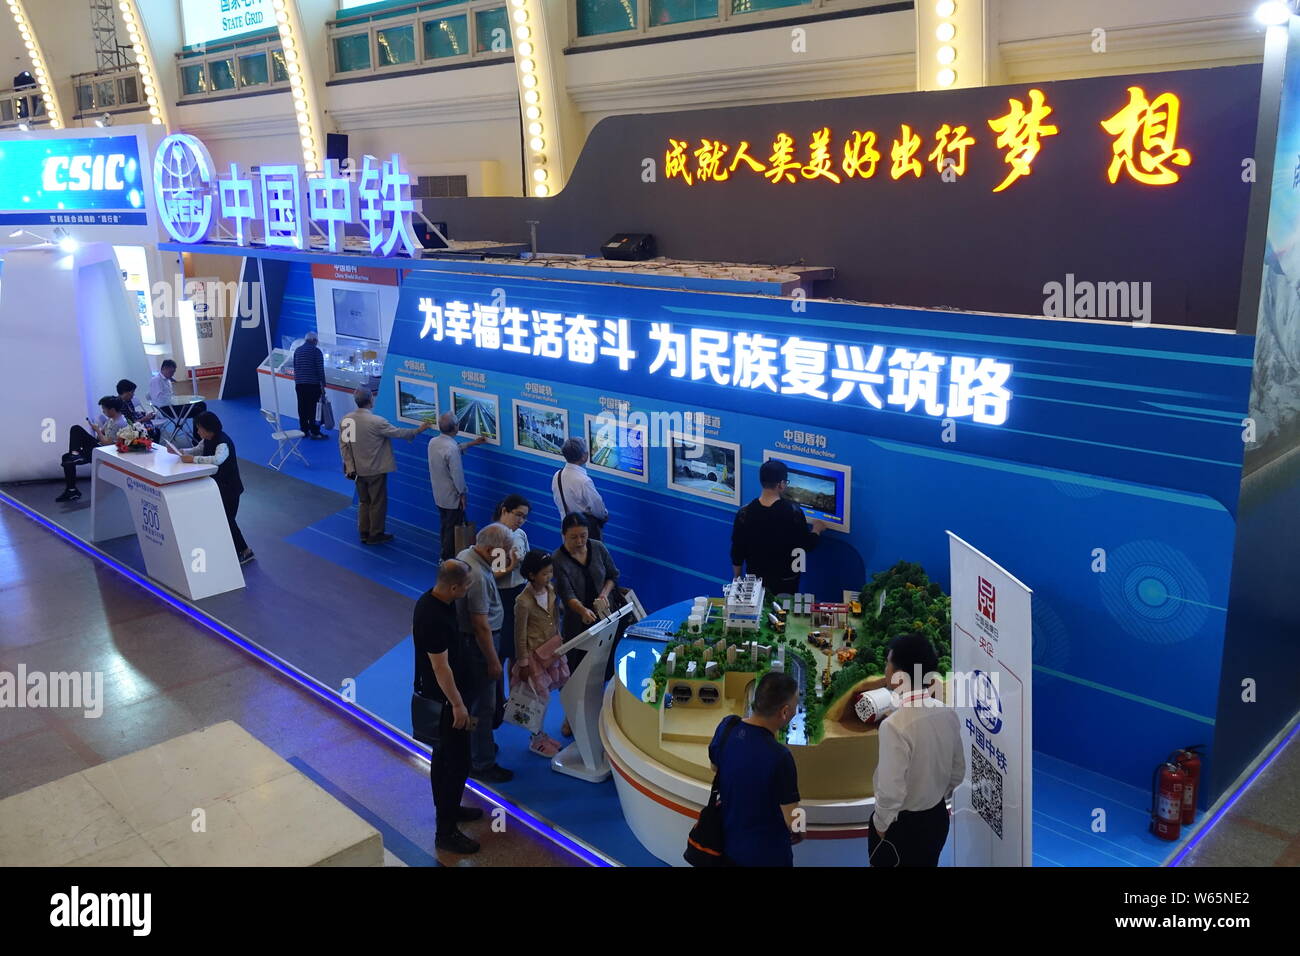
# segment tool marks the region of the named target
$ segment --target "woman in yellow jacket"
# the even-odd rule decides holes
[[[566,658],[556,652],[562,641],[560,630],[561,610],[555,589],[551,583],[554,571],[552,554],[535,548],[525,555],[520,570],[527,584],[514,602],[515,655],[511,673],[511,686],[515,687],[524,682],[541,698],[549,702],[551,691],[563,686],[570,674]],[[532,736],[530,752],[549,759],[559,752],[561,745],[542,730]]]

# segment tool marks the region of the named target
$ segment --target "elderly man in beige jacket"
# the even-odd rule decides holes
[[[358,497],[358,528],[362,544],[377,544],[393,540],[394,536],[385,531],[387,503],[387,476],[397,469],[390,443],[393,438],[411,439],[431,427],[432,423],[426,420],[417,428],[399,428],[372,412],[373,396],[368,388],[359,388],[354,392],[355,410],[343,416],[339,424],[339,441],[344,473],[356,482]]]

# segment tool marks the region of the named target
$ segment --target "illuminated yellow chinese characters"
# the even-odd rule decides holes
[[[937,143],[935,149],[928,155],[928,160],[934,162],[937,171],[942,174],[947,160],[951,159],[950,167],[956,176],[964,176],[967,166],[967,149],[975,143],[975,139],[968,135],[968,129],[965,125],[951,126],[945,122],[935,134]]]
[[[831,132],[827,126],[813,132],[809,161],[803,167],[802,174],[805,179],[825,178],[837,184],[841,182],[839,175],[832,171],[832,161],[829,147]]]
[[[918,178],[922,175],[923,165],[915,156],[921,145],[921,137],[913,132],[909,125],[903,124],[901,128],[901,134],[899,139],[893,141],[891,148],[891,157],[892,161],[890,175],[896,181],[908,173],[912,173]]]
[[[847,178],[858,177],[864,179],[873,178],[882,155],[875,148],[877,136],[874,131],[854,131],[850,137],[845,140],[842,167]]]
[[[665,155],[665,176],[670,179],[678,175],[689,185],[693,184],[693,176],[687,164],[688,160],[686,150],[688,146],[688,142],[669,139],[670,148]]]
[[[725,153],[731,148],[720,141],[703,139],[699,148],[694,151],[697,164],[696,178],[698,182],[712,181],[725,182],[730,177],[730,170],[721,166]]]
[[[999,134],[996,141],[998,148],[1007,150],[1004,161],[1011,166],[1011,171],[993,192],[1000,192],[1022,177],[1030,175],[1032,165],[1041,148],[1040,138],[1047,136],[1057,135],[1059,131],[1056,125],[1043,122],[1054,110],[1046,104],[1044,94],[1039,89],[1031,89],[1029,93],[1030,109],[1026,110],[1022,101],[1013,98],[1009,100],[1009,113],[988,121],[989,127]]]
[[[741,141],[730,168],[731,173],[736,170],[740,162],[744,161],[750,168],[753,172],[762,172],[765,168],[763,164],[748,155],[749,141]]]
[[[1130,101],[1124,108],[1100,124],[1105,131],[1115,137],[1112,159],[1107,174],[1110,183],[1115,185],[1123,168],[1135,180],[1146,185],[1161,186],[1179,182],[1180,174],[1168,165],[1189,166],[1192,158],[1188,149],[1176,146],[1180,107],[1179,97],[1168,91],[1149,102],[1142,87],[1133,86],[1128,89]]]
[[[774,184],[781,182],[783,178],[790,183],[796,182],[795,171],[802,168],[800,163],[793,161],[793,138],[783,132],[778,134],[773,146],[772,153],[769,159],[769,166],[764,175]]]

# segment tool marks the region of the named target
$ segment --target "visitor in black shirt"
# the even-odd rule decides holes
[[[740,866],[793,866],[792,838],[799,801],[796,764],[790,751],[776,739],[775,734],[787,725],[799,708],[799,686],[789,674],[770,672],[761,679],[756,689],[750,718],[729,717],[720,724],[709,747],[710,760],[717,775],[723,821],[724,855],[730,864]]]
[[[734,577],[739,577],[743,571],[761,578],[770,595],[798,593],[799,572],[795,570],[797,548],[807,552],[816,548],[827,525],[819,520],[813,521],[811,530],[801,507],[784,497],[788,484],[788,469],[784,462],[772,458],[761,465],[759,472],[762,494],[739,510],[733,526],[731,556]]]
[[[466,854],[478,852],[480,844],[459,830],[458,824],[482,818],[482,809],[460,805],[471,766],[470,747],[470,711],[477,694],[475,671],[459,632],[455,602],[466,595],[471,582],[471,570],[462,560],[450,559],[440,564],[436,586],[418,600],[414,610],[412,631],[415,649],[415,695],[411,707],[437,712],[437,738],[429,741],[432,749],[430,780],[436,811],[436,847],[450,852]]]

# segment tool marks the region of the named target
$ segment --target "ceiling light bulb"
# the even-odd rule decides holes
[[[1256,20],[1268,25],[1280,25],[1287,22],[1290,16],[1290,11],[1286,3],[1280,2],[1264,2],[1255,11]]]

